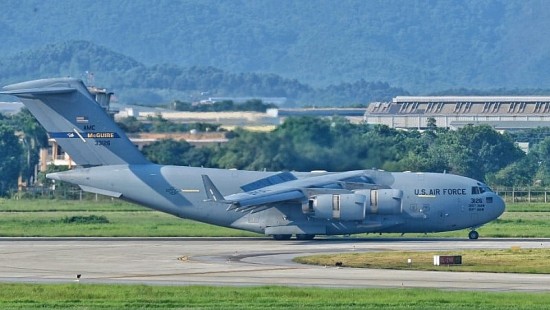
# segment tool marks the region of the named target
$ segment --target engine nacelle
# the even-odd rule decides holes
[[[360,221],[364,220],[367,214],[373,214],[390,215],[402,213],[401,199],[403,195],[403,191],[396,189],[379,189],[375,190],[359,190],[352,193],[324,194],[317,195],[310,197],[307,207],[304,208],[304,212],[310,214],[312,217],[320,219],[330,219],[346,221]]]
[[[375,190],[362,190],[357,192],[363,194],[370,198],[366,206],[366,213],[369,214],[392,215],[402,213],[402,203],[403,191],[398,189],[379,189]]]
[[[363,195],[350,193],[352,194],[325,194],[314,196],[309,199],[309,210],[313,213],[313,217],[317,218],[342,220],[346,221],[361,220],[365,219],[365,201],[366,197]]]

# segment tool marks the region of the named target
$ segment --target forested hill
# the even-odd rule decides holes
[[[14,56],[0,57],[0,85],[32,79],[65,76],[81,78],[88,84],[108,88],[114,91],[123,103],[158,104],[176,100],[192,102],[213,96],[278,97],[287,97],[289,104],[310,105],[330,105],[335,106],[361,104],[365,105],[372,101],[391,100],[392,96],[407,94],[403,89],[391,87],[388,83],[359,81],[317,88],[273,74],[247,73],[231,73],[212,67],[180,67],[176,65],[157,65],[147,66],[131,58],[86,41],[72,41],[64,43],[47,45],[45,47],[18,53]]]
[[[504,88],[547,88],[550,83],[550,40],[550,3],[542,0],[466,0],[458,1],[440,0],[426,1],[390,0],[292,1],[185,0],[177,1],[122,0],[114,1],[101,0],[59,1],[27,0],[8,0],[2,2],[0,12],[0,55],[14,55],[21,51],[38,49],[48,44],[59,44],[67,41],[84,40],[128,56],[147,66],[173,64],[181,68],[200,67],[214,67],[230,73],[248,72],[276,74],[290,81],[295,79],[313,87],[324,87],[363,80],[369,82],[382,81],[418,94],[460,87],[481,89]]]

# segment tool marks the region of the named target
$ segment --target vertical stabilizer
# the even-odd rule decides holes
[[[65,150],[78,165],[85,166],[90,166],[124,164],[142,164],[149,163],[136,147],[132,143],[106,112],[95,100],[81,80],[70,78],[56,78],[31,81],[5,86],[0,93],[13,95],[19,97],[24,104],[47,131],[50,137],[55,139],[60,146]]]

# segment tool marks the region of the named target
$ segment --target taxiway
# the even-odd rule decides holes
[[[308,241],[276,241],[266,238],[0,238],[0,282],[64,283],[77,281],[77,275],[81,275],[79,283],[134,283],[162,285],[274,285],[340,287],[417,287],[449,289],[512,291],[550,291],[550,275],[480,273],[466,272],[432,272],[426,271],[361,269],[303,265],[292,262],[293,257],[321,253],[402,250],[505,249],[516,245],[522,248],[550,248],[550,239],[482,239],[474,241],[459,239],[331,239]]]

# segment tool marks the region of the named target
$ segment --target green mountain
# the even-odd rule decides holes
[[[157,65],[147,66],[131,58],[86,41],[71,41],[63,43],[48,45],[42,48],[18,53],[14,56],[0,57],[0,85],[31,79],[44,78],[55,76],[69,76],[81,78],[88,84],[108,88],[115,91],[123,103],[154,104],[164,103],[176,100],[192,102],[211,97],[286,97],[290,104],[323,105],[337,105],[366,104],[373,101],[390,100],[393,95],[408,93],[402,89],[391,87],[388,83],[359,81],[352,83],[343,83],[322,88],[315,88],[297,81],[283,78],[274,74],[246,73],[231,73],[212,67],[181,67],[174,65]]]
[[[539,0],[465,0],[461,1],[361,0],[270,1],[208,0],[153,1],[137,0],[83,0],[77,1],[5,0],[0,11],[0,55],[12,56],[22,51],[35,50],[47,45],[82,40],[128,56],[147,66],[170,64],[183,68],[200,67],[214,67],[232,73],[246,72],[275,74],[291,81],[295,79],[316,87],[346,83],[383,81],[419,94],[454,88],[544,88],[550,85],[550,41],[545,40],[550,30],[550,3]],[[67,64],[69,70],[75,66]],[[51,66],[45,62],[41,66]]]

